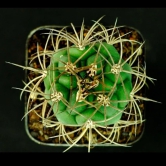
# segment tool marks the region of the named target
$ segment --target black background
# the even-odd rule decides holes
[[[1,90],[0,95],[0,152],[61,152],[66,148],[56,147],[52,147],[39,145],[29,139],[24,128],[24,123],[21,119],[24,113],[24,100],[19,100],[20,91],[18,90],[12,89],[12,87],[23,87],[24,71],[20,68],[4,63],[7,61],[23,65],[25,61],[25,45],[28,34],[29,35],[30,31],[40,26],[47,25],[69,25],[71,22],[75,25],[81,25],[83,19],[84,17],[85,25],[91,25],[94,23],[90,20],[98,20],[101,16],[106,15],[101,21],[105,26],[113,25],[118,16],[118,21],[117,25],[128,25],[137,28],[142,34],[145,40],[147,69],[147,75],[157,79],[154,85],[150,83],[150,88],[147,92],[147,97],[162,102],[161,104],[150,102],[146,102],[146,114],[145,131],[141,139],[131,147],[127,148],[121,147],[109,147],[105,148],[101,147],[96,147],[90,151],[93,152],[166,152],[166,112],[165,105],[166,67],[166,8],[88,8],[10,8],[1,8],[0,11],[0,86]],[[83,148],[72,148],[67,152],[87,152],[87,147]]]

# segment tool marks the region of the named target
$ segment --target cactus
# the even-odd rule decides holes
[[[137,93],[146,83],[146,79],[152,81],[156,79],[146,76],[146,70],[144,66],[140,66],[139,59],[144,43],[141,43],[135,40],[124,39],[128,33],[121,35],[116,24],[111,28],[107,28],[98,22],[102,19],[102,17],[97,21],[95,21],[92,27],[87,30],[84,27],[84,21],[78,34],[73,24],[71,24],[74,33],[69,33],[65,27],[60,30],[46,28],[48,31],[48,37],[43,51],[39,51],[39,45],[37,45],[37,52],[32,61],[37,58],[41,68],[39,68],[17,65],[18,66],[38,74],[37,78],[29,79],[29,81],[22,90],[21,97],[24,91],[30,93],[27,103],[27,112],[24,117],[35,109],[42,106],[42,115],[37,115],[41,117],[43,125],[47,127],[58,126],[60,134],[54,137],[63,137],[67,144],[72,144],[65,150],[67,150],[73,146],[86,134],[88,135],[88,151],[90,151],[90,147],[94,145],[92,130],[95,130],[105,140],[99,144],[106,143],[121,145],[114,142],[114,138],[120,128],[132,125],[136,126],[144,121],[141,111],[138,105],[138,101],[155,101],[142,96],[138,96]],[[127,41],[133,49],[129,57],[124,58],[123,45]],[[98,128],[111,129],[111,133],[108,137],[104,136],[99,130]],[[30,101],[37,99],[43,102],[32,108],[29,110]],[[77,138],[73,140],[68,135],[78,131],[80,132]],[[64,131],[66,126],[76,127],[76,129],[71,132]],[[50,120],[52,115],[50,115],[46,109],[48,105],[50,107],[49,112],[53,111],[54,120]],[[52,41],[53,49],[47,49],[48,41]],[[127,121],[122,120],[123,113],[128,116]],[[60,42],[65,42],[66,46],[61,49]],[[43,82],[43,91],[38,87]],[[135,120],[130,120],[130,115],[134,115]],[[116,47],[119,43],[120,50],[118,51]],[[135,44],[139,45],[135,51],[134,49]],[[56,36],[56,42],[53,41],[53,36]]]

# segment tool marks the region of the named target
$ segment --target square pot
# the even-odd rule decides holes
[[[28,115],[27,112],[27,103],[29,102],[29,111],[32,108],[37,104],[40,104],[40,100],[36,99],[35,95],[30,97],[28,102],[29,92],[25,92],[25,129],[30,139],[38,144],[48,146],[62,146],[69,147],[64,138],[60,137],[48,138],[53,136],[58,135],[59,131],[58,127],[53,125],[53,127],[49,126],[50,127],[45,127],[42,123],[42,119],[36,114],[42,115],[42,106],[38,107],[33,110],[32,109]],[[112,135],[110,134],[113,130],[99,128],[98,130],[105,136],[111,135],[110,137],[110,141],[105,141],[103,144],[104,138],[99,135],[92,129],[93,142],[90,146],[87,140],[88,136],[86,135],[77,142],[74,146],[83,147],[89,147],[89,148],[97,146],[128,146],[132,145],[138,141],[142,137],[144,130],[144,122],[140,123],[134,124],[123,127],[115,132],[116,129],[114,127],[114,134]],[[31,31],[27,38],[26,45],[26,52],[25,59],[26,57],[25,66],[33,67],[38,70],[40,66],[38,60],[33,60],[37,51],[37,49],[42,52],[47,41],[48,33],[49,29],[55,29],[60,30],[64,27],[54,25],[56,26],[45,26],[39,27]],[[132,32],[124,37],[131,40],[136,40],[143,43],[144,39],[140,32],[136,29],[132,27],[126,25],[118,28],[120,35],[127,34],[125,33]],[[129,116],[123,112],[121,119],[123,120],[128,119],[132,121],[136,120],[135,117],[139,119],[141,114],[143,121],[145,118],[145,105],[144,101],[140,101],[138,105],[140,109],[140,112],[133,112],[133,114],[139,114],[138,117],[134,115]],[[123,60],[127,59],[129,53],[130,53],[139,47],[136,43],[131,46],[128,42],[124,42],[123,47]],[[139,54],[139,64],[143,67],[145,67],[145,45],[143,45]],[[29,78],[31,80],[40,75],[33,72],[26,70],[25,73],[25,82],[28,82]],[[53,50],[53,46],[51,45],[51,41],[56,40],[56,37],[50,38],[50,41],[49,41],[46,49]],[[69,134],[69,138],[73,139],[78,135],[80,131]],[[145,86],[140,91],[136,92],[140,95],[145,96]],[[71,132],[73,128],[75,131],[77,127],[66,127],[66,132]],[[120,50],[120,45],[115,43],[116,50]],[[43,89],[44,85],[41,81],[39,88]],[[62,48],[66,45],[63,41],[60,44]],[[79,31],[81,27],[77,26],[75,30]],[[68,27],[68,31],[73,31],[71,27]],[[132,78],[134,86],[135,78]],[[54,113],[48,111],[51,115]],[[134,62],[137,63],[138,59]],[[49,60],[47,63],[45,64],[49,64]],[[88,25],[86,28],[89,29]],[[67,142],[70,143],[69,139]],[[47,56],[45,60],[47,61]],[[129,109],[125,111],[129,111]]]

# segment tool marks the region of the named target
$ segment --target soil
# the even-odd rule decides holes
[[[36,140],[43,143],[53,144],[57,143],[64,144],[66,143],[62,137],[59,139],[58,137],[49,139],[49,137],[57,135],[60,132],[55,128],[57,127],[48,128],[44,127],[42,123],[41,124],[41,119],[35,112],[35,111],[39,114],[41,115],[41,111],[42,107],[39,107],[33,111],[30,112],[26,117],[26,121],[28,129],[27,129],[31,136]],[[37,49],[37,43],[38,43],[40,51],[44,50],[45,43],[48,35],[43,33],[47,32],[48,34],[48,31],[44,30],[37,30],[28,38],[27,43],[27,55],[26,60],[28,65],[35,68],[40,68],[39,61],[38,63],[37,58],[29,64],[30,60],[34,57],[34,53],[36,53]],[[144,123],[137,125],[136,135],[135,132],[135,125],[131,125],[127,127],[122,127],[119,131],[119,138],[118,140],[116,135],[114,141],[121,144],[132,144],[140,139],[142,135],[144,130]],[[121,28],[119,28],[119,31],[121,35],[131,31],[131,33],[124,37],[127,37],[125,38],[136,40],[143,43],[143,39],[141,35],[138,31],[133,28],[125,26]],[[129,42],[125,42],[123,45],[123,49],[124,53],[123,55],[123,59],[127,58],[131,52],[131,47]],[[142,53],[139,57],[139,62],[141,66],[144,66],[145,56],[145,46],[143,46],[142,49]],[[28,76],[31,80],[39,75],[34,72],[30,71],[26,71],[26,83],[28,79]],[[142,101],[140,101],[139,105],[143,119],[145,119],[145,103]],[[103,138],[94,131],[93,130],[93,134],[96,139],[96,143],[99,143],[103,141]],[[105,136],[109,135],[112,129],[105,129],[99,128],[101,129],[97,129]],[[30,107],[29,109],[33,108],[36,104],[38,104],[42,101],[38,100],[35,99],[30,101]],[[79,144],[86,144],[88,143],[87,139],[86,134],[85,135],[78,143]],[[139,95],[145,96],[145,87],[138,92],[138,96]],[[25,93],[25,105],[27,104],[27,100],[29,95],[29,93]],[[128,117],[127,113],[122,115],[122,120],[126,120]],[[66,131],[71,131],[77,127],[66,127]],[[74,138],[78,136],[79,132],[70,135],[71,138]],[[51,42],[48,45],[47,49],[53,49]],[[62,42],[60,43],[61,47],[67,46],[65,42]],[[116,47],[119,52],[120,49],[120,45],[116,43],[115,47]],[[134,44],[134,49],[136,49],[140,46],[138,44]],[[39,86],[43,90],[44,86],[42,82]],[[135,120],[135,116],[130,116],[130,120]],[[135,79],[133,76],[132,81],[133,79],[133,84],[135,83]],[[53,40],[57,40],[55,36]],[[53,119],[57,119],[53,116],[52,118]],[[47,65],[50,64],[48,60]],[[77,28],[77,31],[79,31],[79,28]],[[48,108],[47,109],[49,110],[49,106],[47,106]],[[138,119],[140,118],[138,115]],[[125,111],[129,111],[129,108],[128,110]],[[51,114],[53,115],[53,112]],[[87,29],[89,28],[88,26]]]

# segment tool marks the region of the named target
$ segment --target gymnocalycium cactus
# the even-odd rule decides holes
[[[141,53],[143,44],[135,40],[129,40],[124,38],[126,34],[120,35],[115,23],[114,27],[108,29],[98,22],[103,18],[101,18],[94,23],[92,27],[88,30],[84,28],[84,21],[78,34],[73,24],[71,24],[74,31],[74,33],[69,33],[65,27],[61,30],[49,29],[47,41],[44,50],[40,52],[38,44],[37,54],[31,61],[37,58],[40,65],[40,69],[32,67],[16,65],[39,74],[37,77],[29,81],[22,90],[21,96],[24,91],[29,92],[30,93],[27,104],[27,112],[25,115],[39,107],[42,106],[42,115],[38,115],[41,117],[44,126],[49,127],[58,126],[60,129],[60,134],[54,137],[63,137],[66,142],[72,145],[67,150],[73,146],[88,132],[88,149],[90,152],[90,147],[95,144],[93,140],[92,131],[93,129],[97,132],[106,140],[101,143],[115,143],[114,138],[117,133],[119,128],[127,126],[132,124],[136,125],[143,122],[142,115],[139,107],[138,106],[138,101],[142,100],[151,101],[155,101],[136,94],[146,83],[146,79],[154,80],[146,75],[146,69],[139,64],[139,56]],[[123,42],[129,42],[132,48],[135,43],[141,45],[128,56],[125,60],[123,54]],[[111,134],[107,137],[103,136],[99,131],[98,128],[112,129]],[[30,100],[35,100],[38,99],[42,102],[29,110]],[[50,120],[49,113],[46,113],[46,108],[49,104],[50,108],[48,112],[53,111],[56,120],[52,121]],[[65,131],[65,126],[74,126],[78,128],[74,131],[69,133]],[[68,135],[77,131],[81,131],[76,139],[72,140]],[[129,114],[128,117],[128,121],[121,120],[122,114]],[[49,41],[51,41],[53,46],[53,50],[48,50],[47,47]],[[130,115],[135,114],[135,121],[129,120]],[[60,45],[61,41],[66,43],[66,47],[61,48]],[[40,83],[44,83],[43,91],[38,87]],[[118,51],[114,45],[120,44],[120,51]],[[56,41],[53,41],[52,37],[56,35]],[[135,77],[135,81],[133,85],[133,77]],[[118,36],[115,38],[115,33]],[[127,109],[131,111],[126,112]]]
[[[44,79],[45,91],[45,97],[50,105],[53,107],[53,110],[59,122],[65,125],[84,125],[87,121],[91,121],[99,125],[106,126],[116,123],[121,117],[123,111],[128,103],[130,99],[130,93],[132,89],[132,85],[131,74],[132,70],[130,66],[127,62],[123,60],[113,45],[108,44],[105,42],[98,42],[96,43],[91,43],[81,49],[75,46],[75,45],[69,48],[68,47],[64,49],[58,51],[51,56],[50,64],[47,68],[47,74]]]

